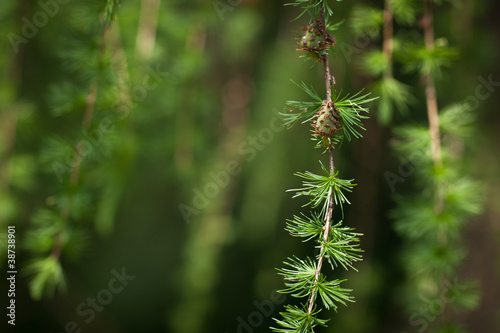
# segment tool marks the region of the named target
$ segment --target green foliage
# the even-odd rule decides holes
[[[413,103],[415,99],[410,91],[410,87],[392,77],[384,77],[374,84],[374,92],[379,95],[378,108],[378,118],[380,123],[387,126],[394,117],[394,109],[398,110],[401,114],[406,115],[409,111],[409,104]]]
[[[359,35],[369,35],[370,37],[374,37],[380,33],[380,30],[383,24],[383,12],[382,10],[364,5],[360,6],[355,6],[352,12],[350,22],[350,26],[354,34]]]
[[[311,206],[312,209],[319,208],[319,212],[313,210],[309,215],[303,214],[287,221],[285,229],[293,236],[304,238],[304,241],[314,241],[319,252],[315,259],[308,258],[304,260],[294,256],[284,263],[288,267],[277,270],[284,278],[286,288],[280,291],[306,301],[299,306],[285,305],[286,312],[280,313],[284,319],[274,319],[281,328],[271,328],[276,332],[314,332],[315,326],[326,326],[327,321],[317,317],[322,308],[336,310],[339,304],[345,305],[354,300],[350,295],[351,290],[340,286],[345,280],[329,279],[322,269],[324,260],[328,262],[333,271],[340,267],[345,269],[352,268],[355,262],[362,260],[359,238],[360,234],[354,232],[352,228],[342,226],[342,221],[333,224],[333,209],[339,206],[343,214],[343,204],[350,203],[346,195],[355,185],[353,179],[347,180],[338,177],[339,173],[334,166],[333,153],[335,146],[339,145],[345,137],[349,142],[352,138],[362,138],[360,130],[365,130],[361,120],[368,118],[366,104],[376,99],[361,91],[353,95],[347,94],[343,96],[333,88],[334,78],[326,85],[327,95],[326,99],[321,98],[315,89],[303,83],[299,86],[313,101],[290,101],[285,105],[290,112],[282,114],[286,126],[290,127],[298,123],[311,123],[315,130],[313,136],[317,141],[316,147],[323,147],[330,153],[329,169],[320,161],[322,173],[316,174],[309,171],[294,174],[302,179],[302,187],[289,190],[295,193],[294,197],[307,196],[310,200],[303,206]],[[309,11],[312,20],[319,16],[316,25],[320,26],[324,24],[325,17],[333,14],[325,1],[297,1],[291,5],[302,6],[303,11],[298,17]],[[325,65],[325,76],[329,78],[328,47],[320,59]]]
[[[403,166],[414,179],[417,194],[399,194],[395,196],[396,207],[390,215],[395,221],[395,229],[405,240],[402,261],[408,276],[408,281],[404,295],[409,314],[425,307],[428,300],[438,300],[443,289],[444,282],[455,276],[466,254],[461,241],[467,220],[481,212],[483,200],[483,185],[464,175],[464,157],[461,153],[467,139],[473,138],[475,115],[462,104],[453,104],[439,113],[439,128],[431,128],[437,125],[407,124],[395,128],[393,146]],[[376,27],[384,26],[383,49],[366,52],[362,60],[362,69],[375,80],[374,89],[380,97],[377,104],[379,122],[384,125],[392,123],[396,109],[403,115],[409,115],[416,101],[410,88],[393,75],[399,75],[393,62],[398,62],[404,73],[417,73],[428,87],[427,93],[435,90],[434,80],[442,78],[444,69],[449,68],[458,55],[457,49],[448,46],[446,38],[439,38],[434,41],[424,40],[414,29],[406,32],[405,28],[415,29],[417,15],[423,14],[428,23],[420,22],[427,36],[433,35],[432,4],[411,0],[394,0],[385,2],[386,15],[382,15],[382,9],[370,8],[357,8],[353,10],[353,30],[355,34],[366,33],[368,17],[376,23]],[[455,282],[447,292],[456,296],[451,303],[441,305],[455,309],[473,309],[479,298],[474,283]],[[434,323],[428,322],[438,332],[458,332],[462,330],[445,319]],[[435,97],[427,95],[427,105],[433,103]],[[429,132],[438,130],[439,142]],[[439,144],[439,156],[430,149]]]
[[[391,0],[389,4],[392,11],[394,13],[394,17],[397,23],[402,24],[410,25],[414,24],[417,16],[418,11],[417,7],[418,1],[416,0]]]
[[[365,53],[363,57],[361,62],[361,66],[364,72],[371,76],[380,76],[389,69],[392,65],[382,51],[378,50],[372,50],[374,51],[369,51]]]
[[[286,5],[295,6],[293,7],[301,6],[302,12],[295,18],[297,19],[301,17],[306,13],[310,14],[311,18],[318,17],[322,12],[327,18],[333,15],[333,12],[328,3],[328,1],[324,0],[297,0],[290,3],[284,4]],[[343,1],[341,0],[335,0],[338,1]]]
[[[325,139],[329,142],[325,146],[329,145],[334,146],[343,141],[344,137],[349,141],[353,138],[363,138],[358,129],[365,130],[362,124],[362,120],[369,118],[364,114],[368,113],[368,109],[364,105],[376,100],[379,97],[369,97],[372,93],[363,94],[361,91],[351,96],[348,94],[341,96],[341,92],[335,93],[332,99],[341,118],[342,130],[337,132],[333,137],[325,138],[319,137],[318,143],[317,147],[322,147]],[[309,122],[314,119],[323,104],[323,100],[312,87],[308,87],[304,82],[299,87],[308,94],[314,100],[309,102],[295,101],[287,101],[286,106],[289,111],[288,113],[282,113],[285,125],[291,127],[298,122],[305,123]]]
[[[412,153],[419,152],[419,160],[416,166],[418,178],[417,183],[421,191],[418,196],[398,199],[398,206],[393,215],[396,221],[396,230],[406,238],[407,248],[405,255],[406,268],[409,274],[413,274],[434,287],[429,289],[425,284],[415,284],[412,292],[419,294],[428,293],[428,298],[437,299],[441,289],[442,282],[456,275],[465,255],[465,250],[461,242],[467,220],[481,212],[483,199],[481,184],[464,175],[463,156],[455,149],[456,145],[463,145],[466,138],[472,137],[474,115],[462,105],[451,105],[439,114],[440,149],[441,155],[438,160],[435,154],[431,154],[431,145],[436,144],[431,137],[427,127],[417,125],[400,127],[395,131],[400,140],[394,148],[407,160]],[[400,58],[407,71],[417,72],[428,81],[441,78],[444,67],[450,66],[452,60],[457,57],[457,51],[447,46],[444,39],[435,40],[435,48],[408,45]],[[448,307],[457,311],[461,309],[473,309],[478,303],[479,296],[474,282],[458,282],[453,285],[448,292],[456,296]],[[457,332],[462,330],[450,322],[442,320],[432,324],[441,332]],[[422,305],[422,300],[415,299],[409,306],[410,310]]]
[[[34,258],[33,261],[26,266],[23,273],[32,277],[29,283],[29,288],[31,297],[36,300],[40,300],[44,297],[52,297],[56,290],[63,292],[66,290],[66,283],[64,274],[59,259],[53,256]]]
[[[321,216],[313,212],[311,218],[305,215],[301,216],[296,216],[291,220],[287,220],[287,225],[285,229],[287,231],[293,236],[306,238],[303,242],[308,241],[319,236],[323,231],[323,220]]]
[[[290,128],[298,122],[306,123],[312,120],[317,112],[319,111],[322,105],[322,100],[316,92],[313,87],[309,87],[303,82],[299,86],[302,90],[306,92],[313,100],[312,102],[292,101],[287,101],[286,106],[289,111],[288,113],[280,113],[283,117],[285,125]]]
[[[443,39],[438,43],[437,43],[435,48],[431,50],[428,49],[424,46],[417,44],[408,43],[402,50],[403,50],[399,56],[407,72],[417,72],[422,76],[427,76],[432,73],[438,80],[442,75],[443,68],[449,68],[453,60],[454,60],[458,57],[458,53],[456,49],[447,46],[447,41]]]
[[[339,264],[346,270],[350,268],[356,271],[358,270],[352,264],[362,260],[361,252],[363,252],[359,247],[359,237],[363,234],[355,233],[353,228],[342,226],[342,220],[332,227],[329,233],[327,241],[322,240],[318,247],[324,251],[318,255],[319,257],[324,256],[330,264],[332,269],[337,268]]]
[[[320,163],[325,175],[319,175],[306,171],[303,173],[296,173],[295,175],[303,179],[303,188],[287,190],[297,192],[294,196],[294,198],[300,196],[308,196],[312,197],[309,204],[314,208],[322,205],[321,210],[322,214],[326,213],[328,206],[330,203],[330,198],[333,198],[333,202],[341,207],[345,202],[350,203],[344,193],[344,191],[351,192],[353,187],[357,184],[352,183],[353,179],[349,180],[337,179],[338,171],[331,174],[320,161]]]
[[[350,289],[339,287],[344,280],[328,280],[318,267],[318,262],[324,258],[328,261],[333,270],[341,265],[344,269],[353,268],[353,263],[360,260],[362,251],[359,247],[359,234],[354,232],[352,228],[343,227],[341,223],[329,226],[326,242],[324,238],[325,232],[324,222],[331,200],[342,207],[343,202],[349,203],[343,191],[351,192],[353,185],[351,180],[343,180],[336,177],[338,173],[330,174],[323,165],[321,165],[326,175],[316,175],[310,172],[296,174],[304,179],[303,188],[291,190],[297,192],[294,197],[303,195],[312,197],[310,203],[314,207],[322,206],[321,213],[312,212],[310,217],[305,215],[301,217],[297,216],[287,222],[286,230],[293,236],[305,238],[305,241],[314,240],[320,250],[316,262],[309,258],[303,260],[296,257],[290,258],[285,263],[289,268],[279,269],[280,275],[284,276],[286,288],[280,292],[289,293],[298,298],[320,296],[323,306],[328,309],[332,308],[336,309],[338,304],[346,305],[346,302],[353,301],[349,295]],[[284,321],[276,320],[284,329],[273,329],[277,332],[284,332],[286,328],[295,333],[294,328],[301,327],[298,331],[310,332],[318,324],[323,325],[327,322],[311,316],[315,314],[315,311],[309,315],[297,307],[286,307],[291,313],[282,313]]]
[[[311,2],[282,8],[276,1],[174,1],[136,0],[121,2],[102,0],[69,1],[5,0],[0,13],[0,108],[0,260],[2,269],[7,270],[7,225],[15,225],[17,330],[65,331],[64,323],[75,320],[85,332],[86,324],[73,311],[87,296],[101,298],[114,269],[138,276],[90,323],[94,332],[110,330],[110,315],[123,331],[221,332],[247,331],[243,320],[256,331],[270,325],[319,331],[378,332],[383,326],[410,332],[422,327],[399,328],[417,311],[421,318],[436,318],[426,331],[455,330],[457,325],[440,324],[457,317],[474,332],[478,317],[492,323],[493,250],[497,184],[496,142],[490,138],[498,122],[494,49],[494,2],[464,2],[455,8],[439,8],[435,20],[437,37],[444,37],[467,50],[436,85],[440,114],[443,166],[434,166],[422,87],[427,81],[416,73],[407,76],[401,58],[407,45],[421,45],[422,1],[415,1],[413,24],[399,20],[408,10],[395,13],[394,58],[386,57],[378,47],[382,45],[382,22],[361,21],[368,35],[354,36],[345,31],[351,25],[350,10],[359,4],[382,5],[380,1],[327,2],[334,13],[325,26],[340,48],[329,49],[331,70],[337,82],[331,99],[351,98],[364,85],[378,90],[379,100],[360,105],[389,125],[411,124],[397,136],[362,118],[353,129],[368,140],[349,144],[341,128],[325,144],[334,144],[336,178],[359,184],[354,191],[340,190],[353,207],[336,205],[325,241],[326,218],[306,194],[289,201],[297,192],[284,193],[284,189],[304,187],[305,178],[290,177],[297,171],[327,178],[331,177],[316,162],[319,158],[330,172],[324,139],[309,136],[327,97],[322,63],[305,63],[293,55],[296,41],[288,34],[316,20],[313,9],[292,24],[287,21]],[[272,267],[294,270],[288,265],[275,264],[289,257],[322,268],[311,314],[307,297],[294,298],[291,294],[269,295],[284,280]],[[293,131],[280,131],[274,109],[286,99],[300,101],[283,114],[298,119]],[[389,188],[380,178],[386,170],[402,177],[395,189],[403,202],[388,203]],[[424,267],[429,260],[435,273],[444,259],[452,260],[452,274],[441,280]],[[484,196],[493,210],[470,225],[468,221],[481,211]],[[391,232],[386,209],[396,206],[397,233]],[[398,97],[404,82],[415,103],[402,96],[400,106],[391,98]],[[82,124],[88,104],[94,106],[88,128]],[[288,82],[290,78],[316,92],[307,94]],[[435,197],[442,197],[444,212],[435,215]],[[489,178],[488,189],[475,181],[471,175]],[[449,303],[435,316],[443,292]],[[462,279],[462,272],[468,278],[480,275],[483,285]],[[389,159],[389,144],[398,143],[398,151]],[[445,107],[445,103],[467,97],[464,103]],[[397,4],[411,1],[386,1],[397,12]],[[26,39],[13,45],[12,33]],[[187,212],[178,209],[181,203],[195,208]],[[77,153],[80,142],[85,143],[82,159]],[[362,239],[349,225],[366,232]],[[374,51],[372,59],[361,57],[365,51]],[[360,60],[368,77],[359,76]],[[358,239],[370,250],[365,257]],[[285,225],[291,236],[278,231]],[[392,68],[394,81],[385,77]],[[467,268],[459,259],[467,256]],[[483,288],[484,299],[475,291]],[[464,309],[482,310],[463,314]]]
[[[463,104],[453,104],[443,109],[441,113],[439,118],[440,122],[439,123],[441,131],[445,134],[453,136],[457,138],[467,139],[472,137],[474,132],[474,126],[477,120],[477,116],[468,108]]]
[[[405,56],[401,55],[394,50],[406,50],[406,47],[402,47],[398,45],[398,41],[393,34],[393,16],[397,22],[406,23],[410,23],[414,22],[416,14],[414,8],[414,0],[397,0],[395,1],[387,1],[388,6],[385,10],[389,15],[384,15],[384,10],[372,7],[360,6],[355,6],[351,15],[351,28],[354,34],[370,38],[375,41],[382,33],[382,29],[384,29],[384,38],[389,40],[385,42],[383,50],[371,50],[364,53],[361,58],[360,67],[366,74],[374,79],[373,90],[380,98],[377,102],[378,118],[379,122],[383,125],[389,125],[393,118],[396,110],[402,114],[406,114],[409,109],[409,105],[413,103],[414,99],[411,94],[410,87],[401,82],[394,77],[393,70],[394,65],[393,60],[396,54],[398,59]],[[403,54],[412,54],[410,51]],[[389,37],[386,33],[392,33]]]
[[[348,305],[345,303],[352,300],[348,293],[353,290],[340,287],[340,283],[344,282],[346,280],[339,280],[327,281],[325,275],[321,274],[316,285],[316,292],[321,298],[324,306],[328,309],[332,308],[336,310],[337,308],[337,304]]]
[[[117,13],[118,9],[120,5],[120,0],[106,0],[106,2],[103,11],[102,9],[105,25],[110,25]]]
[[[465,176],[461,171],[461,158],[446,145],[442,145],[444,169],[436,174],[430,151],[430,137],[427,129],[419,126],[400,127],[396,133],[405,140],[399,143],[396,147],[402,156],[407,158],[412,152],[419,151],[426,152],[420,154],[417,167],[418,182],[421,189],[421,194],[407,197],[397,196],[397,207],[391,216],[396,220],[395,229],[406,239],[407,247],[403,258],[407,271],[411,274],[418,275],[422,279],[432,280],[435,285],[439,285],[439,281],[455,275],[463,260],[465,250],[461,244],[464,227],[469,219],[481,213],[483,205],[483,187],[480,183]],[[454,309],[473,309],[479,298],[476,284],[472,282],[461,285],[459,295],[450,305]],[[456,121],[457,128],[451,129],[445,120],[446,128],[455,135],[461,132],[456,129],[463,125]],[[415,300],[409,308],[415,309],[422,305],[421,301]],[[437,298],[440,292],[438,288],[427,297]],[[420,294],[424,291],[418,284],[413,291]],[[455,116],[445,113],[441,115],[452,118]],[[453,114],[457,109],[451,108]],[[438,204],[439,211],[435,210]]]
[[[315,287],[315,274],[317,267],[315,262],[308,258],[305,261],[295,257],[293,258],[288,258],[289,262],[284,262],[290,269],[285,268],[283,269],[278,269],[280,275],[284,276],[285,280],[285,284],[288,288],[280,291],[286,293],[291,293],[295,297],[300,297],[309,296]]]
[[[33,258],[23,271],[29,282],[31,297],[37,300],[54,295],[54,291],[65,291],[63,259],[78,260],[88,245],[92,229],[104,235],[112,229],[114,214],[123,189],[123,182],[117,180],[123,174],[127,164],[102,166],[103,161],[110,157],[125,162],[116,148],[117,141],[128,142],[120,138],[122,134],[117,124],[118,116],[115,109],[121,101],[116,87],[121,80],[114,51],[110,46],[110,30],[119,5],[118,0],[94,0],[84,4],[78,3],[65,5],[66,16],[57,16],[62,21],[69,20],[68,24],[71,28],[62,33],[60,37],[52,40],[51,51],[61,64],[62,79],[49,86],[44,94],[48,109],[48,116],[60,126],[56,131],[47,134],[41,144],[39,159],[43,171],[53,182],[50,190],[55,192],[46,194],[45,205],[40,204],[33,215],[24,240],[24,247]],[[100,198],[95,195],[96,191],[102,191]],[[89,221],[95,221],[96,226],[89,225]],[[104,129],[103,122],[109,125]]]
[[[51,86],[47,97],[51,112],[53,116],[57,117],[66,115],[74,112],[78,112],[83,109],[84,109],[86,101],[86,95],[83,90],[79,87],[69,82],[59,83]]]
[[[395,142],[394,149],[400,154],[404,156],[410,156],[410,154],[418,152],[424,155],[421,162],[419,166],[422,164],[431,162],[431,156],[428,150],[431,144],[431,140],[428,128],[421,125],[406,125],[395,128],[394,132],[396,136],[399,140]]]
[[[368,113],[368,108],[364,107],[363,105],[368,103],[377,99],[378,97],[367,98],[372,93],[368,93],[363,95],[361,91],[352,96],[347,95],[342,97],[338,93],[334,98],[334,102],[337,107],[342,120],[343,130],[343,134],[350,142],[352,137],[359,138],[363,138],[358,129],[365,130],[361,121],[368,118],[368,116],[362,113]]]
[[[32,224],[37,227],[31,230],[27,235],[25,248],[34,253],[45,253],[50,252],[53,247],[57,235],[64,229],[66,222],[58,213],[47,209],[39,209],[32,219]]]
[[[478,308],[481,299],[481,295],[479,291],[479,285],[478,281],[474,280],[467,280],[454,284],[450,289],[450,294],[456,295],[456,299],[452,306],[454,308],[459,310],[461,309],[474,310]]]
[[[308,310],[304,305],[303,309],[298,306],[290,305],[285,306],[286,312],[280,312],[280,314],[283,318],[283,320],[275,320],[282,328],[276,328],[272,327],[273,332],[286,333],[303,333],[314,332],[314,328],[319,325],[325,327],[328,320],[319,319],[317,316],[321,310],[310,312]]]

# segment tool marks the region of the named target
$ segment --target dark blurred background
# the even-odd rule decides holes
[[[300,9],[283,6],[283,1],[244,0],[196,1],[129,0],[122,3],[110,32],[110,62],[119,58],[117,71],[127,78],[132,104],[123,118],[115,118],[115,131],[107,137],[123,153],[97,156],[91,163],[82,162],[81,168],[95,184],[105,180],[117,179],[107,192],[96,185],[88,205],[90,211],[77,222],[88,227],[87,242],[78,259],[60,258],[67,278],[67,292],[34,302],[29,295],[26,278],[18,274],[16,289],[16,325],[5,332],[76,332],[77,327],[84,332],[266,332],[284,303],[273,294],[284,285],[276,270],[289,255],[314,255],[312,247],[284,232],[285,220],[302,211],[303,201],[284,191],[301,185],[294,172],[319,169],[318,160],[327,160],[320,149],[314,149],[308,125],[298,125],[290,130],[280,130],[278,114],[287,100],[306,100],[305,94],[292,83],[304,81],[323,91],[321,67],[299,58],[295,40],[304,21],[291,21]],[[56,136],[71,143],[80,135],[82,111],[57,114],[52,107],[73,101],[61,102],[65,94],[79,95],[64,84],[73,80],[72,60],[85,63],[85,54],[77,52],[82,43],[96,43],[71,32],[72,27],[81,24],[74,20],[82,6],[92,6],[96,1],[57,2],[59,8],[33,36],[18,44],[19,52],[14,52],[10,31],[20,35],[26,20],[43,19],[34,17],[49,1],[1,1],[1,39],[0,152],[0,222],[4,233],[7,225],[16,225],[18,266],[22,268],[32,257],[25,245],[34,214],[58,193],[60,185],[53,169],[43,167],[46,140]],[[331,313],[329,327],[318,332],[416,332],[400,303],[399,286],[405,282],[399,255],[402,243],[388,214],[394,206],[392,191],[384,176],[385,171],[396,172],[400,163],[390,147],[394,125],[427,121],[422,83],[410,74],[403,78],[418,98],[409,116],[396,115],[390,126],[379,126],[374,107],[362,140],[347,142],[335,152],[336,166],[345,179],[355,178],[358,185],[349,197],[352,204],[345,212],[345,222],[364,234],[360,243],[365,252],[357,272],[341,272],[357,301]],[[478,309],[460,316],[470,332],[500,332],[500,258],[499,254],[500,220],[500,94],[496,86],[489,97],[479,102],[475,148],[465,156],[474,177],[486,183],[486,203],[483,215],[470,221],[463,235],[467,253],[459,277],[479,279],[483,298]],[[440,106],[475,96],[480,76],[499,82],[500,2],[480,0],[446,3],[436,9],[436,37],[443,37],[461,53],[437,85]],[[370,84],[370,79],[362,74],[358,59],[364,51],[381,46],[378,38],[363,44],[354,38],[348,26],[353,5],[363,1],[332,2],[335,21],[347,20],[336,33],[337,44],[344,42],[356,49],[351,53],[336,47],[331,63],[338,89],[353,93]],[[89,297],[106,297],[112,277],[123,269],[133,278],[93,318],[77,313],[78,306]],[[97,201],[112,198],[108,213],[114,224],[106,233],[94,224]],[[411,176],[403,183],[396,184],[396,193],[404,195],[413,191]],[[119,81],[113,94],[125,93]],[[81,85],[81,95],[86,96],[89,85]],[[2,278],[1,294],[9,288]],[[366,1],[381,8],[382,1]],[[96,107],[95,114],[107,112]]]

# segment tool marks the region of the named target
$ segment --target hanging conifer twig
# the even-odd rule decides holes
[[[92,187],[89,183],[89,172],[83,167],[108,143],[102,142],[91,144],[80,135],[67,141],[55,136],[48,140],[42,149],[42,159],[56,175],[59,181],[60,192],[47,198],[45,207],[39,208],[32,218],[32,225],[27,234],[26,247],[33,257],[24,269],[24,274],[29,276],[30,295],[37,301],[46,296],[50,296],[57,290],[64,290],[66,285],[62,260],[63,255],[74,258],[79,255],[86,242],[86,233],[82,222],[85,213],[89,213],[88,201],[91,196]],[[65,7],[71,10],[87,23],[72,28],[79,31],[65,40],[66,46],[71,52],[64,50],[58,54],[65,62],[72,77],[65,85],[54,86],[49,95],[52,114],[57,115],[68,113],[78,114],[80,126],[76,133],[88,133],[95,124],[95,119],[102,119],[105,108],[109,107],[105,98],[106,94],[111,95],[113,73],[108,58],[109,32],[119,4],[117,0],[109,0],[103,1],[95,0],[95,7]],[[67,162],[68,151],[74,152],[71,163]],[[79,96],[81,87],[85,87],[86,93]],[[77,36],[86,39],[87,43],[80,41]],[[65,94],[74,91],[75,95]],[[67,142],[76,141],[74,145]]]
[[[349,202],[345,193],[350,192],[355,185],[352,180],[346,180],[338,178],[339,171],[335,169],[334,158],[334,150],[346,138],[349,142],[353,137],[358,138],[362,137],[359,130],[364,130],[361,120],[366,119],[368,110],[363,105],[375,99],[366,94],[359,93],[342,97],[335,90],[335,78],[331,73],[329,61],[329,49],[335,46],[336,40],[330,32],[335,30],[339,25],[329,25],[329,19],[334,13],[325,0],[308,1],[298,0],[288,5],[301,6],[302,12],[299,17],[308,12],[310,18],[309,23],[303,30],[303,35],[299,40],[298,50],[305,52],[306,57],[324,65],[324,71],[326,98],[322,99],[313,88],[303,83],[299,86],[312,98],[313,102],[288,101],[287,106],[290,112],[283,114],[286,125],[291,126],[299,121],[303,123],[310,122],[313,128],[313,136],[317,142],[317,147],[329,152],[329,169],[320,161],[323,174],[315,174],[308,171],[295,174],[303,180],[303,187],[291,190],[296,193],[294,197],[303,196],[311,197],[309,204],[313,209],[320,207],[320,212],[313,211],[310,216],[304,214],[287,221],[286,229],[292,236],[303,237],[308,241],[314,239],[320,251],[315,260],[308,258],[304,260],[294,256],[286,261],[287,268],[279,269],[279,274],[284,277],[286,288],[280,292],[291,293],[295,297],[308,299],[301,306],[289,305],[285,306],[286,312],[281,313],[283,319],[274,319],[281,327],[272,329],[277,332],[313,332],[316,325],[326,326],[327,320],[318,318],[319,313],[323,307],[336,309],[338,305],[353,301],[349,294],[351,290],[341,287],[342,280],[337,279],[333,280],[328,279],[324,271],[324,261],[328,262],[333,271],[340,266],[346,269],[362,259],[359,244],[359,233],[355,233],[353,229],[342,225],[342,221],[333,223],[333,212],[335,207],[342,209],[342,205]]]
[[[452,309],[473,309],[479,300],[474,281],[459,282],[457,269],[463,258],[464,249],[461,245],[461,232],[466,219],[481,211],[481,185],[464,175],[462,158],[454,152],[452,146],[461,144],[465,137],[471,133],[474,116],[462,105],[452,105],[439,112],[436,84],[444,67],[449,65],[456,54],[455,50],[447,46],[444,37],[437,44],[434,35],[434,9],[438,1],[432,0],[411,1],[403,0],[385,0],[384,9],[372,7],[357,7],[353,12],[352,26],[355,33],[366,31],[368,22],[377,22],[383,29],[382,50],[368,51],[363,58],[363,66],[370,75],[379,79],[375,85],[381,97],[378,106],[379,120],[383,125],[393,120],[393,108],[406,113],[411,109],[413,97],[410,93],[409,87],[396,80],[393,75],[394,61],[399,61],[405,72],[418,72],[425,86],[425,101],[428,125],[404,125],[396,128],[395,133],[398,137],[394,146],[401,159],[414,165],[419,186],[414,195],[404,197],[400,195],[396,196],[397,207],[392,213],[395,220],[395,228],[403,237],[405,241],[402,257],[408,276],[401,294],[408,311],[410,324],[422,332],[431,327],[440,332],[455,332],[462,329],[452,320]],[[404,25],[414,30],[419,12],[423,14],[418,22],[424,37],[413,39],[404,34]],[[453,307],[441,300],[444,293],[454,295]],[[439,320],[434,316],[435,310],[429,307],[436,301],[440,302]],[[394,191],[394,184],[405,179],[392,179],[385,177]],[[423,314],[424,320],[415,319],[415,314]],[[393,27],[394,22],[398,24],[397,29]],[[416,5],[421,5],[421,11]]]

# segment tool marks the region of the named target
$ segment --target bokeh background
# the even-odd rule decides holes
[[[109,89],[101,84],[90,133],[111,111],[113,130],[95,138],[103,151],[81,162],[81,176],[89,188],[80,218],[73,223],[86,233],[77,256],[61,256],[68,291],[36,301],[29,296],[28,279],[19,273],[16,284],[17,324],[4,332],[69,332],[77,329],[66,323],[74,321],[82,332],[266,332],[282,306],[273,292],[284,286],[275,269],[290,255],[313,255],[313,248],[284,232],[285,220],[300,212],[303,202],[285,191],[301,184],[293,172],[318,169],[318,161],[327,159],[311,140],[308,124],[281,131],[279,116],[286,101],[307,98],[291,81],[304,82],[323,88],[321,68],[300,58],[295,45],[303,21],[292,21],[298,10],[279,1],[249,0],[192,1],[124,0],[110,29],[107,52],[115,78]],[[81,68],[92,65],[92,52],[98,42],[81,32],[90,19],[78,16],[100,1],[59,1],[53,16],[41,5],[51,1],[3,0],[0,12],[1,45],[0,64],[0,222],[4,238],[7,225],[16,225],[17,263],[21,270],[32,258],[29,235],[39,208],[56,206],[58,195],[66,190],[70,172],[64,173],[62,183],[47,158],[51,139],[74,146],[82,136],[81,120],[91,81]],[[402,244],[389,213],[394,206],[393,193],[383,173],[397,172],[400,162],[390,147],[395,125],[427,122],[422,83],[413,75],[400,76],[417,97],[409,115],[396,114],[388,126],[379,125],[374,107],[362,140],[346,143],[335,153],[336,165],[345,179],[355,178],[357,185],[345,213],[345,222],[363,234],[364,261],[357,265],[358,272],[342,272],[357,302],[330,312],[332,320],[325,332],[416,332],[401,304],[400,287],[405,279],[399,255]],[[483,297],[477,310],[460,315],[460,321],[472,332],[500,332],[500,130],[500,91],[496,85],[489,97],[479,102],[476,135],[465,157],[472,175],[486,184],[484,214],[470,221],[463,235],[467,253],[459,277],[479,279]],[[500,49],[499,1],[476,0],[447,3],[436,9],[436,36],[446,38],[461,54],[436,85],[440,106],[475,95],[480,76],[500,83]],[[331,64],[338,88],[351,93],[370,85],[370,80],[360,69],[359,58],[365,51],[381,46],[378,38],[366,42],[355,39],[348,25],[353,6],[362,1],[332,2],[336,21],[347,20],[335,34],[337,41],[353,46],[352,53],[336,47]],[[76,312],[79,305],[108,287],[114,271],[136,277],[88,322]],[[49,20],[14,48],[9,32],[22,36],[23,25],[43,9]],[[395,187],[397,195],[414,192],[411,175]],[[113,99],[128,99],[124,113],[115,113]],[[2,295],[8,289],[5,278],[0,283]],[[241,323],[250,321],[258,324],[246,329]],[[382,1],[364,1],[381,8]],[[269,312],[259,306],[273,304]]]

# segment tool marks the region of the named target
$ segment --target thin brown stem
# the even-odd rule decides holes
[[[328,240],[329,232],[331,228],[331,223],[333,212],[334,206],[334,202],[333,191],[329,199],[328,208],[327,213],[325,219],[325,224],[323,228],[323,240],[324,244],[320,247],[320,255],[317,266],[315,272],[315,284],[317,284],[319,280],[324,259],[324,245]],[[309,301],[308,310],[308,314],[311,314],[313,310],[316,297],[317,289],[313,289]],[[333,175],[334,169],[334,165],[333,148],[329,149],[330,170],[330,174]]]
[[[156,36],[160,3],[160,0],[142,0],[141,5],[139,22],[138,31],[136,39],[136,44],[135,53],[137,57],[144,61],[149,61],[152,57],[156,40]]]
[[[431,144],[432,156],[435,166],[439,168],[442,167],[442,160],[441,145],[439,125],[438,108],[436,95],[436,91],[433,73],[431,72],[427,74],[426,81],[426,87],[425,91],[426,93],[427,111],[428,115],[431,140]],[[432,1],[426,0],[425,13],[423,18],[424,36],[426,48],[429,51],[433,51],[435,46],[434,41],[433,7]]]
[[[388,63],[387,67],[384,73],[384,78],[390,78],[393,76],[392,67],[392,60],[394,44],[393,41],[393,13],[391,8],[391,4],[392,0],[386,0],[385,3],[384,13],[383,36],[383,53]]]
[[[328,240],[329,232],[331,228],[331,222],[333,214],[334,204],[334,194],[332,190],[328,203],[328,207],[325,219],[325,224],[323,228],[323,244],[320,249],[319,257],[315,273],[315,279],[314,284],[317,285],[320,276],[324,258],[324,245]],[[325,54],[321,56],[324,64],[325,72],[326,97],[327,103],[332,101],[332,87],[335,83],[334,77],[330,72],[328,56],[328,51]],[[313,311],[317,293],[317,289],[314,288],[309,298],[308,313],[310,315]],[[329,147],[330,176],[334,176],[334,162],[333,147]],[[326,28],[324,12],[322,12],[321,15],[322,23]]]
[[[425,87],[426,97],[427,111],[429,123],[429,128],[431,139],[431,149],[434,166],[439,169],[443,166],[441,147],[440,131],[439,126],[439,118],[437,101],[435,83],[433,73],[429,72],[426,78],[426,89]],[[422,21],[424,32],[424,38],[427,52],[435,49],[434,32],[433,1],[427,0],[425,4],[425,11]],[[435,214],[441,213],[444,207],[443,188],[443,184],[436,184],[435,205]],[[445,230],[441,230],[438,234],[438,240],[442,247],[448,245],[448,237]],[[446,306],[442,310],[441,318],[442,322],[445,322],[449,312]],[[441,286],[444,291],[447,278],[445,274],[441,278]]]
[[[325,70],[325,78],[326,94],[326,98],[327,102],[331,102],[332,100],[332,87],[335,83],[335,79],[333,75],[330,74],[330,72],[328,54],[326,54],[322,56],[323,61]]]
[[[443,167],[442,157],[438,109],[435,84],[433,73],[431,72],[427,74],[425,91],[426,95],[427,112],[428,116],[430,137],[431,137],[431,149],[434,166],[439,169]],[[431,0],[427,0],[425,6],[425,12],[422,20],[426,49],[431,52],[435,47],[434,39],[433,8],[433,3]],[[438,185],[437,190],[435,208],[436,213],[441,212],[444,204],[442,194],[442,190]],[[444,239],[443,242],[446,242],[446,237],[440,234],[440,238]]]
[[[335,83],[335,79],[333,75],[331,75],[329,65],[328,50],[326,50],[324,55],[320,56],[324,64],[325,74],[326,97],[327,102],[331,102],[332,100],[332,87]],[[324,12],[322,10],[321,14],[321,18],[323,26],[326,28],[326,24]]]

